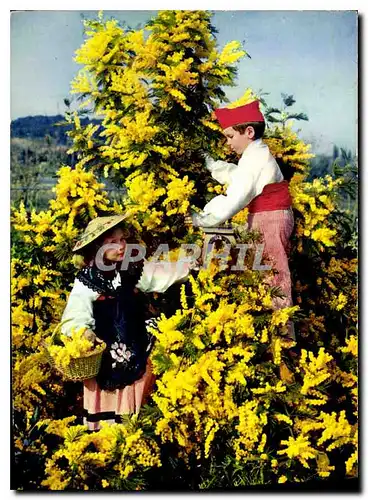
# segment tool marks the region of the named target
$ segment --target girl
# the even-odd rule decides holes
[[[72,335],[72,331],[83,327],[87,328],[85,335],[89,340],[99,342],[104,341],[107,345],[103,354],[100,372],[96,378],[84,381],[84,422],[90,430],[98,430],[100,420],[112,423],[120,420],[119,416],[126,413],[137,413],[153,385],[153,378],[149,356],[153,344],[151,335],[147,333],[145,317],[147,311],[144,292],[153,291],[163,293],[174,283],[187,277],[191,265],[186,262],[177,267],[175,262],[164,267],[151,262],[130,263],[126,271],[121,269],[129,234],[126,224],[128,214],[115,216],[98,217],[91,221],[73,249],[77,253],[81,268],[76,277],[75,282],[62,317],[61,332],[67,335]]]

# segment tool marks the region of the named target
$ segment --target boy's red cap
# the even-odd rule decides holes
[[[262,114],[259,109],[259,101],[254,101],[248,104],[234,108],[220,108],[215,111],[216,116],[222,128],[225,129],[232,126],[250,122],[264,122],[264,118]]]

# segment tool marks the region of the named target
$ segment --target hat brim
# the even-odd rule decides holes
[[[84,233],[81,236],[71,251],[75,252],[79,251],[94,241],[107,231],[111,229],[123,221],[128,219],[131,215],[130,213],[126,213],[126,214],[110,216],[111,217],[105,217],[106,221],[101,221],[101,223],[95,226],[97,227],[92,230],[88,231],[88,226]]]

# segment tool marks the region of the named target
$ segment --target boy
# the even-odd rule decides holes
[[[284,179],[278,164],[271,154],[268,147],[262,140],[265,128],[264,118],[259,108],[259,102],[255,101],[249,104],[235,108],[223,108],[215,110],[215,114],[222,128],[228,144],[235,152],[241,155],[238,165],[206,158],[206,167],[210,170],[212,177],[222,184],[228,184],[226,196],[222,195],[217,196],[208,203],[200,214],[191,213],[193,225],[203,227],[216,227],[232,217],[246,206],[249,212],[248,219],[248,226],[250,230],[258,229],[262,234],[264,241],[264,256],[268,258],[278,272],[272,284],[280,287],[285,295],[285,299],[274,299],[274,309],[292,306],[291,285],[290,271],[288,266],[289,240],[293,229],[294,223],[288,184]]]

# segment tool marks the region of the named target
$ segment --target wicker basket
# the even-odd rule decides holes
[[[100,369],[102,360],[103,350],[93,351],[80,358],[73,358],[66,367],[56,364],[48,349],[47,343],[44,343],[45,351],[45,355],[47,360],[51,366],[53,368],[60,373],[65,380],[74,381],[82,381],[96,377]],[[50,343],[52,344],[54,338],[57,334],[61,326],[60,323],[51,336]]]

